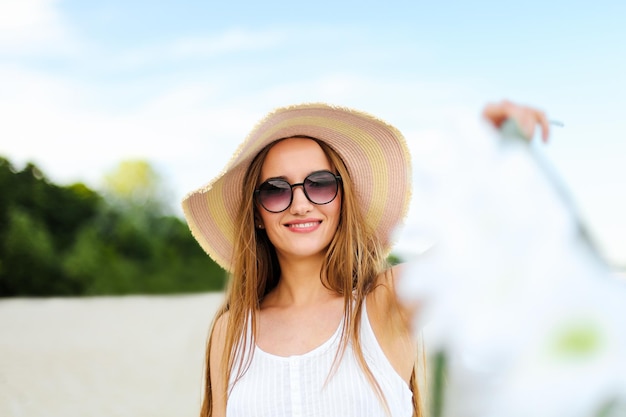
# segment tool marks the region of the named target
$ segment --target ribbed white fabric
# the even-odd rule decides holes
[[[243,377],[232,386],[236,371],[231,377],[231,391],[227,404],[227,417],[343,417],[350,416],[389,417],[359,365],[351,345],[349,345],[336,371],[324,387],[339,345],[342,322],[332,337],[320,346],[305,354],[286,357],[276,356],[263,351],[255,346],[252,362]],[[392,417],[412,417],[412,394],[407,384],[397,373],[389,362],[377,341],[369,321],[364,304],[361,322],[361,343],[366,361],[385,395]]]

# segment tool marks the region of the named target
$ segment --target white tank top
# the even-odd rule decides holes
[[[244,376],[233,385],[237,372],[232,372],[230,386],[231,390],[227,405],[227,417],[340,417],[353,416],[388,417],[383,406],[358,363],[351,344],[347,348],[337,369],[325,386],[326,381],[339,345],[342,322],[335,333],[323,344],[305,354],[286,357],[273,355],[263,351],[255,345],[253,358]],[[392,417],[411,417],[413,412],[412,403],[412,394],[407,384],[397,373],[389,362],[377,341],[369,321],[364,302],[361,323],[361,343],[365,359],[386,398]]]

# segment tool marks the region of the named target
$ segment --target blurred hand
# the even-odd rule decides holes
[[[486,105],[483,111],[483,116],[498,129],[507,119],[513,119],[517,124],[524,136],[530,141],[534,136],[536,127],[539,125],[541,129],[542,141],[547,142],[549,135],[549,122],[544,112],[535,108],[521,105],[505,100],[498,103],[490,103]]]

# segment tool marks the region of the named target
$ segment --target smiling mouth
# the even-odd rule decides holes
[[[317,221],[313,222],[300,223],[288,224],[287,226],[288,228],[301,229],[310,228],[318,225],[321,224],[321,221]]]

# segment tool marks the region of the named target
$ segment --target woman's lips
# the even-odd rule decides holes
[[[289,230],[297,232],[307,232],[312,231],[317,229],[322,222],[321,220],[306,220],[302,221],[292,222],[285,224],[285,225]]]

